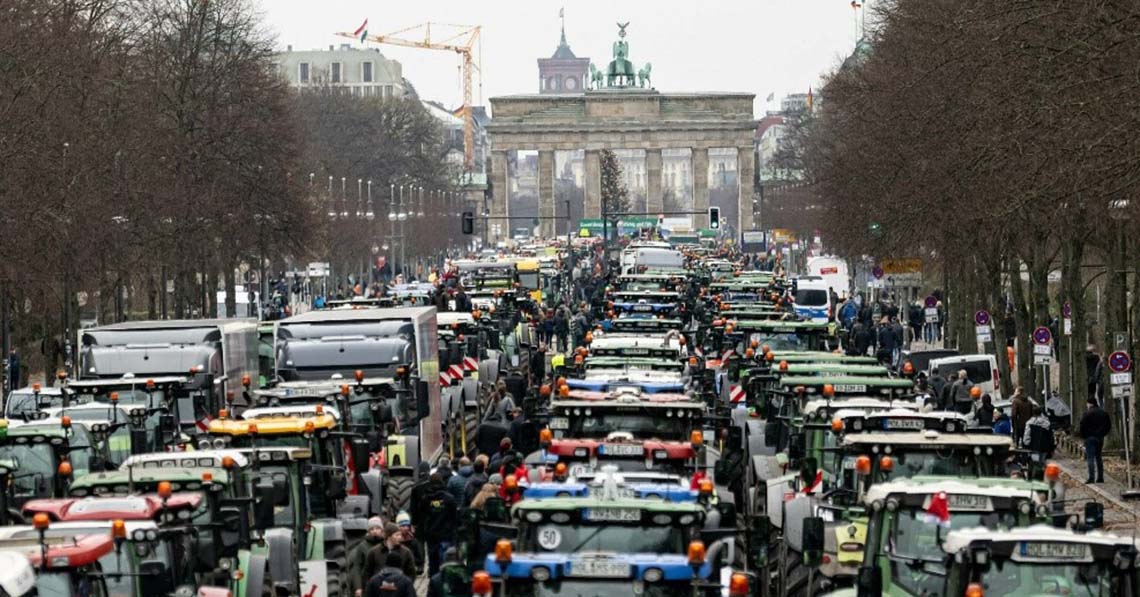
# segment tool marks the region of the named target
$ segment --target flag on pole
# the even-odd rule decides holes
[[[948,499],[948,495],[944,492],[940,492],[931,496],[930,502],[922,516],[925,521],[929,524],[934,524],[946,528],[950,528],[950,517]]]
[[[767,97],[765,101],[768,102],[772,102],[774,99],[774,92],[771,92]]]
[[[813,108],[813,94],[812,89],[809,85],[809,90],[807,95],[806,104],[806,108],[808,112],[811,112]]]
[[[353,34],[354,36],[359,37],[361,43],[364,42],[368,34],[368,19],[366,18]]]
[[[564,7],[562,7],[561,9],[560,7],[559,16],[560,18],[564,18]]]

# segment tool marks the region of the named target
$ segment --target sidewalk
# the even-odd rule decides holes
[[[1083,514],[1084,504],[1092,499],[1103,504],[1105,508],[1105,530],[1131,530],[1139,528],[1140,502],[1124,502],[1122,496],[1127,488],[1121,474],[1114,470],[1115,475],[1109,474],[1110,464],[1106,458],[1106,473],[1104,483],[1086,484],[1087,474],[1087,465],[1082,452],[1074,453],[1066,450],[1067,445],[1058,446],[1056,462],[1061,466],[1063,481],[1066,487],[1065,500],[1072,503],[1068,503],[1066,510],[1072,513]]]

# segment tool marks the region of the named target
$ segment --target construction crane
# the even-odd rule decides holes
[[[474,127],[472,111],[472,82],[474,71],[481,70],[481,65],[475,63],[473,53],[481,33],[481,26],[454,25],[450,24],[428,22],[382,35],[367,35],[363,37],[345,32],[336,33],[338,36],[381,44],[449,51],[457,53],[462,57],[463,103],[461,110],[464,124],[464,164],[466,172],[472,172],[474,168]],[[432,27],[446,28],[445,37],[432,40]]]

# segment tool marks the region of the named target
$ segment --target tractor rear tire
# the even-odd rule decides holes
[[[394,520],[400,510],[409,511],[412,490],[415,483],[413,477],[409,476],[389,476],[386,488],[386,508],[389,514],[390,520]]]

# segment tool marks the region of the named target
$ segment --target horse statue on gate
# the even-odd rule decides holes
[[[589,67],[590,71],[590,84],[593,89],[601,89],[604,83],[604,73],[596,68],[594,64],[590,63]]]
[[[651,63],[646,63],[644,67],[639,70],[637,75],[638,79],[638,86],[644,88],[652,88],[650,80],[651,70]]]

